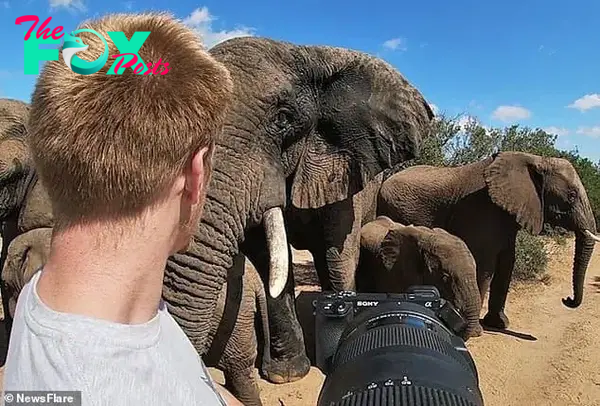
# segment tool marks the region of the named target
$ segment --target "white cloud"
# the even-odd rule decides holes
[[[184,19],[184,23],[194,30],[201,38],[206,48],[210,48],[219,43],[235,37],[245,37],[254,35],[254,29],[247,27],[242,27],[229,31],[225,30],[217,31],[213,31],[212,24],[217,18],[210,14],[207,7],[202,7],[194,10],[189,16]]]
[[[398,37],[396,38],[390,39],[386,41],[383,43],[383,47],[394,51],[405,51],[407,50],[406,41],[404,38]]]
[[[560,137],[568,135],[570,133],[569,129],[562,127],[550,126],[543,129],[546,133],[558,135]]]
[[[82,12],[87,10],[82,0],[49,0],[50,8],[53,9],[64,8],[73,11],[80,11]]]
[[[506,122],[510,121],[527,119],[531,116],[531,112],[524,107],[516,106],[508,106],[504,105],[496,108],[493,113],[492,116],[494,119]]]
[[[436,105],[432,103],[429,103],[429,105],[432,110],[435,116],[436,115],[439,113],[439,107]]]
[[[4,1],[0,3],[3,7],[7,9],[10,8],[10,5],[8,1]]]
[[[592,127],[579,127],[577,130],[577,134],[588,136],[595,138],[600,138],[600,126],[596,126]]]
[[[579,110],[582,112],[594,108],[600,107],[600,94],[588,94],[576,100],[571,104],[566,107],[570,108],[574,108]]]

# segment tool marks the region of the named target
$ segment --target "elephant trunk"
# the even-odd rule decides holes
[[[263,224],[265,231],[269,256],[270,260],[269,265],[269,294],[274,298],[278,297],[283,291],[287,282],[289,259],[287,238],[282,210],[278,207],[274,207],[264,212],[263,217]]]
[[[583,300],[583,293],[587,268],[593,252],[595,242],[600,241],[600,238],[596,236],[596,226],[595,217],[583,185],[581,185],[582,192],[581,194],[582,198],[579,206],[573,210],[572,215],[569,219],[570,225],[570,229],[575,231],[576,235],[576,239],[572,277],[573,297],[562,298],[563,304],[570,308],[576,308],[580,306]]]
[[[574,259],[573,270],[573,297],[563,298],[563,304],[570,308],[576,308],[581,305],[583,298],[583,293],[586,271],[594,248],[595,242],[600,241],[600,238],[595,235],[595,226],[592,231],[585,229],[585,232],[576,232],[576,239]]]
[[[467,326],[466,330],[467,336],[474,335],[475,332],[480,329],[480,323],[479,319],[481,310],[479,291],[472,293],[470,297],[468,302],[463,310],[463,314],[467,322]]]
[[[169,306],[169,310],[201,355],[206,354],[211,343],[210,321],[214,316],[219,295],[226,280],[229,271],[234,265],[234,258],[239,254],[239,243],[242,239],[247,220],[246,211],[250,205],[244,188],[233,189],[229,186],[230,178],[219,166],[215,165],[205,202],[202,216],[190,245],[185,251],[174,254],[167,261],[163,287],[163,297]],[[240,177],[240,184],[252,184],[245,171]],[[223,158],[215,154],[214,162],[223,162]]]

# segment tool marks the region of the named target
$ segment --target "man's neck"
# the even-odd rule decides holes
[[[165,262],[169,254],[166,250],[168,236],[160,236],[155,227],[144,227],[146,231],[128,231],[110,236],[99,226],[87,226],[69,229],[55,236],[49,257],[38,282],[37,291],[40,298],[49,308],[58,312],[78,314],[124,324],[137,324],[146,322],[156,315],[161,296]]]

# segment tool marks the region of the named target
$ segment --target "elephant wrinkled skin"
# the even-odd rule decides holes
[[[464,240],[474,257],[477,265],[478,284],[482,302],[489,288],[488,312],[484,318],[482,325],[501,329],[508,328],[508,319],[504,312],[506,299],[515,262],[515,243],[517,231],[522,228],[533,234],[540,234],[544,222],[573,231],[577,234],[573,270],[573,283],[574,297],[563,299],[565,305],[574,309],[582,303],[585,274],[597,238],[595,220],[586,192],[574,167],[565,159],[545,157],[519,152],[501,152],[479,162],[457,167],[415,166],[395,174],[384,181],[381,188],[378,203],[378,214],[387,216],[400,223],[442,228]]]
[[[273,253],[266,252],[263,247],[279,245],[269,241],[260,222],[266,209],[274,207],[314,210],[349,199],[384,169],[414,157],[421,139],[427,133],[433,114],[423,96],[393,68],[382,60],[362,53],[338,48],[315,46],[300,46],[258,38],[241,38],[222,43],[211,49],[211,54],[227,66],[236,85],[236,98],[215,158],[218,167],[211,186],[214,196],[207,201],[207,215],[201,225],[222,225],[236,233],[229,240],[228,252],[235,253],[236,238],[241,250],[256,267],[266,283],[272,273]],[[283,294],[276,298],[268,297],[269,317],[271,336],[271,365],[264,370],[267,378],[274,382],[289,382],[306,375],[309,370],[301,328],[295,313],[291,256],[288,248],[287,268],[288,278]],[[221,261],[221,254],[213,252],[207,257]],[[204,240],[205,248],[222,245]],[[230,209],[223,217],[224,202],[228,200]],[[242,207],[244,212],[230,211]],[[203,235],[210,236],[211,227]]]
[[[282,211],[291,206],[301,209],[316,209],[349,199],[383,170],[414,157],[421,139],[427,132],[433,113],[421,94],[385,61],[360,52],[325,46],[302,46],[264,38],[249,37],[230,39],[210,49],[210,54],[227,67],[234,82],[234,99],[215,149],[213,173],[201,221],[187,252],[170,256],[165,273],[163,295],[170,311],[200,354],[205,354],[216,345],[210,338],[209,326],[222,287],[229,273],[240,274],[234,259],[241,252],[254,264],[272,296],[267,297],[271,341],[270,352],[262,371],[273,382],[284,382],[299,379],[308,373],[310,366],[295,309],[290,254]],[[23,190],[36,190],[35,171],[29,166],[15,163],[12,156],[5,156],[0,162],[1,167],[19,184],[18,193],[0,202],[27,227],[16,227],[18,234],[29,230],[31,226],[23,216]],[[52,221],[47,201],[38,199],[38,211],[28,210],[31,222]],[[4,194],[6,176],[0,172],[0,188]],[[40,228],[49,224],[35,224]]]
[[[476,337],[481,335],[482,329],[479,323],[481,305],[477,283],[475,260],[465,243],[459,238],[440,228],[429,228],[421,226],[407,226],[394,222],[389,217],[379,216],[376,220],[369,222],[361,228],[360,258],[356,273],[356,291],[361,292],[404,293],[411,285],[433,285],[438,288],[442,297],[450,302],[466,318],[467,326],[462,338]]]
[[[44,188],[39,184],[32,166],[30,154],[25,143],[29,113],[29,105],[21,101],[10,99],[0,99],[0,217],[2,240],[2,249],[0,255],[0,267],[5,263],[9,242],[20,233],[38,227],[45,227],[53,225],[52,215],[48,197]],[[4,281],[0,279],[0,289],[5,315],[0,327],[1,364],[4,365],[12,323],[12,319],[6,310],[15,305],[8,302],[10,295]]]
[[[377,197],[386,172],[382,172],[366,185],[364,189],[345,200],[316,209],[299,209],[292,207],[286,211],[286,225],[289,235],[289,242],[297,249],[310,251],[313,257],[315,269],[318,275],[321,287],[324,291],[329,290],[339,291],[356,289],[355,282],[355,271],[358,264],[360,251],[361,226],[376,219],[376,207]]]
[[[226,386],[243,404],[251,406],[262,406],[257,378],[254,369],[258,353],[257,335],[255,325],[256,316],[260,321],[261,336],[264,340],[262,346],[268,347],[269,343],[266,297],[262,282],[256,270],[247,267],[241,279],[241,286],[235,286],[234,289],[241,289],[241,300],[231,336],[223,336],[218,332],[219,327],[229,315],[227,311],[228,283],[224,285],[220,293],[214,316],[211,320],[210,333],[211,339],[224,343],[223,350],[214,354],[210,352],[205,355],[206,364],[223,370]],[[2,278],[7,285],[10,296],[7,299],[11,306],[8,310],[9,315],[13,318],[17,298],[23,287],[48,259],[52,228],[37,228],[19,235],[13,240],[8,248],[7,258],[2,271]]]
[[[13,239],[7,248],[7,255],[1,270],[1,279],[6,285],[6,290],[2,293],[7,295],[6,300],[9,305],[5,310],[5,317],[13,318],[15,311],[18,296],[25,284],[29,281],[36,271],[46,263],[50,249],[50,244],[52,228],[36,228],[20,235]]]

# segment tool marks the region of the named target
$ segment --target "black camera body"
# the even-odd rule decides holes
[[[417,310],[420,317],[426,316],[435,317],[442,321],[452,335],[459,335],[466,327],[467,323],[460,313],[453,307],[451,303],[442,298],[437,288],[430,285],[410,286],[406,293],[357,293],[352,291],[332,292],[323,292],[315,302],[316,353],[316,365],[325,375],[329,372],[332,359],[344,332],[353,324],[360,325],[360,323],[368,314],[372,314],[380,309],[386,317],[393,317],[395,308],[406,316],[406,307],[418,306],[423,308]],[[462,340],[457,340],[455,344],[460,347],[465,345]],[[424,309],[428,313],[423,313]]]
[[[443,299],[435,286],[412,286],[403,294],[386,293],[322,292],[314,302],[315,310],[316,365],[326,376],[318,401],[318,406],[342,406],[360,404],[395,406],[440,406],[445,405],[484,406],[483,398],[480,390],[477,368],[461,336],[467,324],[461,314],[447,301]]]

